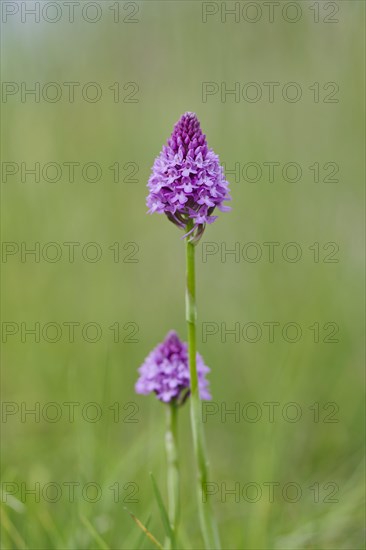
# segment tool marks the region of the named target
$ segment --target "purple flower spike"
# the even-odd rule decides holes
[[[135,387],[136,393],[146,395],[154,391],[159,400],[165,403],[170,403],[174,402],[179,405],[184,403],[190,392],[190,376],[188,362],[188,357],[187,344],[181,341],[175,331],[171,331],[167,335],[164,341],[157,346],[147,357],[142,365],[139,369],[140,376]],[[208,390],[208,382],[205,377],[210,370],[204,363],[203,359],[198,352],[196,358],[200,398],[207,400],[212,398]]]
[[[206,137],[202,132],[199,121],[195,113],[187,112],[181,118],[175,126],[172,135],[155,161],[148,184],[149,194],[147,198],[147,205],[150,213],[164,213],[175,224],[186,231],[188,222],[193,221],[196,241],[200,238],[207,223],[212,223],[217,217],[211,215],[217,206],[221,211],[231,210],[222,203],[230,199],[228,183],[218,157],[207,145]]]

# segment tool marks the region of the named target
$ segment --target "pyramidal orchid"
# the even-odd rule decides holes
[[[149,194],[147,198],[147,205],[150,213],[163,213],[176,225],[184,230],[190,225],[192,227],[190,231],[195,234],[195,240],[199,239],[203,232],[206,225],[215,221],[217,217],[213,215],[216,207],[222,211],[230,210],[223,202],[230,200],[228,183],[218,157],[207,145],[206,137],[202,132],[198,118],[194,113],[186,112],[176,124],[170,138],[155,161],[152,169],[152,173],[148,183]]]
[[[136,384],[135,389],[137,393],[146,395],[152,392],[154,392],[159,400],[165,403],[183,404],[185,400],[189,395],[190,389],[190,374],[189,370],[187,344],[181,341],[175,331],[170,331],[163,342],[158,345],[147,357],[142,365],[139,369],[140,376]],[[196,353],[196,359],[199,387],[199,391],[201,399],[210,400],[211,396],[208,390],[208,382],[205,375],[211,370],[205,364],[199,353]]]
[[[170,549],[177,546],[177,531],[179,515],[179,481],[177,431],[177,411],[189,397],[192,434],[197,470],[198,507],[202,534],[206,549],[220,549],[220,542],[217,528],[206,492],[209,479],[207,456],[200,407],[200,399],[211,399],[206,378],[209,369],[196,349],[196,325],[197,319],[195,277],[195,248],[207,225],[216,221],[215,209],[225,211],[230,210],[224,203],[230,200],[229,187],[218,157],[208,146],[197,116],[191,112],[186,112],[175,125],[173,132],[154,163],[148,185],[147,205],[150,213],[165,214],[170,221],[183,230],[186,243],[186,317],[188,337],[188,344],[182,342],[174,331],[148,355],[139,370],[139,377],[135,388],[137,393],[144,394],[154,393],[159,400],[167,405],[167,419],[166,442],[170,528],[168,532]]]

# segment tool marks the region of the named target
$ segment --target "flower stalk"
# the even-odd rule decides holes
[[[180,510],[179,503],[180,497],[179,474],[178,447],[178,417],[178,408],[174,402],[173,402],[166,406],[167,412],[166,433],[165,440],[166,446],[167,468],[168,505],[169,520],[171,525],[172,534],[169,547],[173,550],[177,549],[177,535]]]
[[[188,351],[191,389],[190,402],[190,411],[194,450],[196,459],[197,473],[197,491],[199,514],[201,529],[206,549],[220,549],[220,543],[218,531],[213,515],[210,503],[207,496],[207,483],[209,479],[209,470],[202,422],[197,370],[196,359],[196,324],[197,320],[196,301],[195,274],[195,244],[191,242],[188,236],[186,242],[186,317],[188,332]],[[190,222],[187,226],[187,232],[191,231],[194,222]]]

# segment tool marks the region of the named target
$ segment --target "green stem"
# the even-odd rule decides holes
[[[188,328],[188,341],[189,363],[191,385],[190,408],[192,432],[193,436],[194,450],[196,458],[198,479],[198,500],[199,514],[202,533],[206,549],[220,549],[220,542],[217,528],[208,498],[207,491],[207,483],[209,479],[204,436],[201,414],[198,380],[196,361],[196,321],[197,317],[196,308],[195,273],[195,245],[191,243],[187,236],[187,248],[186,261],[187,271],[186,294],[186,317]],[[187,231],[191,230],[193,226],[190,223],[187,227]]]
[[[167,414],[166,435],[165,439],[166,445],[167,467],[168,504],[169,518],[173,534],[170,541],[170,549],[176,549],[177,547],[176,543],[179,517],[179,492],[179,471],[178,452],[177,429],[177,421],[178,409],[176,405],[173,403],[167,406]]]

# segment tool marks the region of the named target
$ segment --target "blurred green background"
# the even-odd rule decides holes
[[[196,111],[209,142],[229,169],[255,161],[263,168],[262,176],[257,183],[231,173],[232,210],[207,229],[197,249],[199,348],[211,370],[210,380],[217,413],[207,417],[206,430],[212,481],[219,490],[212,498],[224,549],[354,549],[363,547],[363,302],[363,190],[364,2],[296,3],[302,14],[295,24],[293,7],[283,13],[282,1],[271,24],[264,4],[256,24],[229,16],[221,22],[221,3],[211,3],[209,9],[219,12],[202,21],[202,2],[181,1],[109,2],[99,2],[100,21],[88,22],[99,14],[93,6],[82,16],[83,1],[75,7],[75,21],[70,24],[65,5],[59,22],[49,23],[58,13],[51,5],[37,24],[30,14],[21,19],[22,2],[9,2],[20,10],[2,23],[2,81],[30,87],[55,81],[63,91],[60,101],[52,102],[16,93],[2,96],[2,228],[3,244],[3,360],[2,549],[138,548],[142,536],[123,507],[137,515],[161,541],[165,537],[148,474],[153,470],[165,497],[164,406],[152,397],[135,396],[136,370],[148,353],[174,327],[184,339],[184,243],[178,230],[162,216],[146,216],[146,183],[154,159],[183,111]],[[196,509],[188,406],[180,412],[182,479],[181,547],[203,549]],[[256,81],[264,94],[256,103],[215,94],[202,101],[202,82],[226,83],[228,89]],[[36,164],[78,162],[72,183],[65,166],[57,182],[22,174],[21,162],[30,168]],[[239,324],[240,332],[249,322],[258,323],[264,332],[256,343],[228,336],[225,342],[223,329]],[[263,254],[257,263],[220,252],[256,242]],[[103,95],[95,104],[83,99],[80,90],[87,82],[98,82]],[[293,103],[282,98],[283,86],[290,81],[301,85],[302,99]],[[289,321],[300,325],[303,334],[297,343],[289,343],[280,332]],[[303,171],[299,182],[287,182],[281,171],[287,162],[297,162]],[[297,263],[283,259],[282,248],[292,241],[298,243],[303,255]],[[84,340],[81,328],[93,321],[103,333],[95,344]],[[84,178],[80,167],[89,162],[98,163],[103,175],[92,184],[93,170]],[[202,322],[216,323],[218,333],[202,340]],[[323,102],[333,88],[323,89],[327,82],[338,83],[337,102]],[[40,257],[21,256],[22,247],[40,246]],[[218,252],[203,261],[202,253],[208,242],[217,244]],[[264,162],[281,163],[270,184]],[[68,102],[66,82],[78,82],[73,103]],[[273,103],[269,101],[265,82],[278,82]],[[87,261],[96,250],[85,245],[93,241],[103,254],[98,262]],[[333,248],[323,249],[327,243],[337,243],[336,262],[325,261]],[[40,322],[40,341],[23,331]],[[270,263],[265,242],[277,242],[274,261]],[[66,242],[77,242],[74,262],[70,262]],[[268,322],[278,322],[273,343],[268,339]],[[240,489],[239,502],[221,488],[233,489],[237,483]],[[220,412],[237,406],[243,414],[238,418]],[[76,322],[74,343],[69,341],[67,323]],[[76,402],[74,422],[69,421],[67,402]],[[46,323],[62,326],[61,339],[51,344],[56,329]],[[119,82],[121,99],[116,104],[111,86]],[[120,163],[120,178],[116,183],[110,166]],[[291,484],[285,497],[288,482],[302,488],[297,503]],[[335,342],[325,342],[335,325],[339,327]],[[271,423],[266,402],[277,403]],[[276,483],[272,503],[265,483]],[[71,482],[76,482],[74,503],[68,496]],[[319,323],[319,342],[314,342],[313,323]],[[314,102],[314,85],[320,83],[319,102]],[[309,167],[318,162],[319,183]],[[137,85],[134,104],[122,101],[136,89]],[[63,251],[58,262],[49,261],[58,249]],[[319,262],[314,260],[314,244],[319,243]],[[333,166],[336,162],[340,171],[329,181]],[[37,407],[40,414],[26,415],[25,410]],[[92,423],[96,410],[96,402],[102,418]],[[263,494],[253,503],[258,485]],[[24,492],[39,487],[39,496]],[[92,501],[98,487],[102,498]],[[113,259],[118,246],[120,262]],[[150,548],[147,538],[140,547]],[[92,326],[86,338],[94,338]]]

